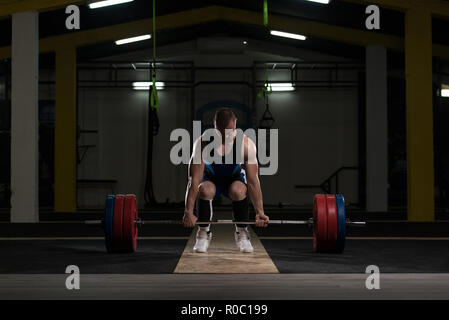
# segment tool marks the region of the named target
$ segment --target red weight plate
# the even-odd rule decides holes
[[[137,234],[138,232],[135,221],[137,220],[138,216],[136,196],[131,194],[125,196],[124,212],[123,219],[123,240],[124,246],[123,250],[127,252],[135,252],[137,245]]]
[[[116,252],[121,251],[123,247],[123,229],[122,225],[123,217],[123,212],[125,196],[122,194],[118,194],[115,198],[114,202],[114,206],[113,229],[113,242],[114,250],[112,251]]]
[[[338,221],[337,206],[336,199],[335,195],[326,195],[327,205],[327,247],[327,251],[332,252],[336,252],[336,243],[338,235]]]
[[[320,252],[326,249],[327,233],[327,206],[326,195],[319,194],[314,196],[314,200],[313,221],[314,219],[313,232],[314,239],[313,243],[315,252]]]

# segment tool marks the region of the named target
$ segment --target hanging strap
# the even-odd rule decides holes
[[[268,25],[268,0],[264,0],[263,9],[264,7],[263,16],[263,22],[265,27],[269,26]]]
[[[265,66],[265,82],[263,87],[258,93],[257,98],[261,99],[263,96],[265,105],[268,105],[268,95],[272,93],[272,87],[270,83],[268,81],[268,73],[266,65]]]
[[[156,70],[156,25],[155,4],[156,0],[153,0],[153,67],[151,68],[152,82],[152,90],[150,90],[150,104],[152,109],[158,111],[159,109],[159,103],[157,90],[156,81],[157,83]]]
[[[268,95],[272,93],[272,88],[270,84],[268,82],[268,73],[266,65],[265,66],[265,81],[264,85],[262,89],[258,94],[257,96],[259,99],[263,97],[266,105],[268,104]],[[263,5],[263,22],[265,27],[269,26],[268,25],[268,0],[264,0]]]
[[[155,64],[156,60],[156,17],[155,13],[156,9],[155,8],[155,4],[156,0],[153,0],[153,22],[152,20],[153,26],[153,61]]]
[[[150,104],[152,109],[158,111],[159,109],[159,103],[157,90],[156,81],[156,74],[155,70],[152,71],[153,75],[152,82],[152,86],[150,100]]]

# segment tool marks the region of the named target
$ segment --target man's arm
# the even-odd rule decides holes
[[[261,227],[266,227],[270,218],[264,214],[262,193],[260,183],[258,176],[258,172],[257,153],[256,147],[253,141],[247,137],[245,137],[245,142],[244,144],[245,148],[244,152],[245,166],[247,181],[248,192],[256,214],[256,226]]]
[[[201,182],[205,166],[201,156],[201,137],[195,141],[191,158],[189,163],[188,176],[188,182],[186,191],[185,202],[185,208],[184,212],[183,223],[185,227],[194,227],[197,220],[197,218],[194,214],[194,208],[196,199],[198,195],[199,189],[199,185]],[[194,163],[195,155],[200,157],[196,158],[202,162],[200,164]]]

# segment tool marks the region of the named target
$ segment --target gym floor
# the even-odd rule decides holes
[[[56,1],[0,0],[0,300],[59,300],[110,300],[152,300],[158,312],[165,299],[177,303],[254,305],[244,300],[289,305],[294,312],[302,311],[297,300],[339,300],[328,312],[365,317],[339,305],[345,300],[414,300],[449,300],[449,36],[449,1],[397,0],[189,0],[60,0]],[[211,218],[212,242],[207,229],[197,230],[194,214],[203,222]],[[252,225],[236,232],[232,216]],[[143,310],[151,317],[153,309],[123,308],[127,311]],[[265,229],[253,226],[266,220],[271,220]],[[28,309],[18,305],[13,314]],[[314,315],[327,311],[320,305]],[[93,311],[113,310],[96,306]]]
[[[318,254],[313,252],[312,241],[312,232],[308,226],[281,226],[271,225],[265,229],[253,228],[252,241],[256,250],[251,254],[238,253],[234,246],[232,226],[212,226],[213,238],[208,254],[192,254],[189,240],[196,230],[184,228],[180,225],[143,225],[140,230],[137,252],[130,254],[106,254],[102,228],[86,225],[83,220],[101,218],[101,212],[81,212],[76,214],[61,214],[59,221],[47,220],[52,214],[42,218],[39,224],[10,224],[6,221],[0,222],[0,241],[2,249],[2,258],[0,264],[0,299],[70,299],[74,298],[117,299],[262,299],[449,299],[449,221],[443,217],[435,223],[411,223],[398,220],[368,220],[365,228],[348,228],[346,247],[343,254]],[[76,265],[80,268],[82,290],[74,294],[65,288],[65,270],[68,265]],[[381,290],[366,290],[365,283],[368,276],[365,272],[369,265],[378,266],[381,273]],[[152,211],[141,215],[144,219],[179,218],[179,214],[162,211]],[[308,214],[274,210],[271,214],[272,219],[282,218],[303,219]],[[229,208],[222,208],[216,215],[226,218]],[[365,214],[360,212],[349,213],[349,218]],[[271,288],[261,292],[260,288]]]

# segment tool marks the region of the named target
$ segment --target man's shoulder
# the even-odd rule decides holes
[[[243,141],[245,146],[255,146],[255,144],[253,140],[248,136],[244,134],[243,135]]]

